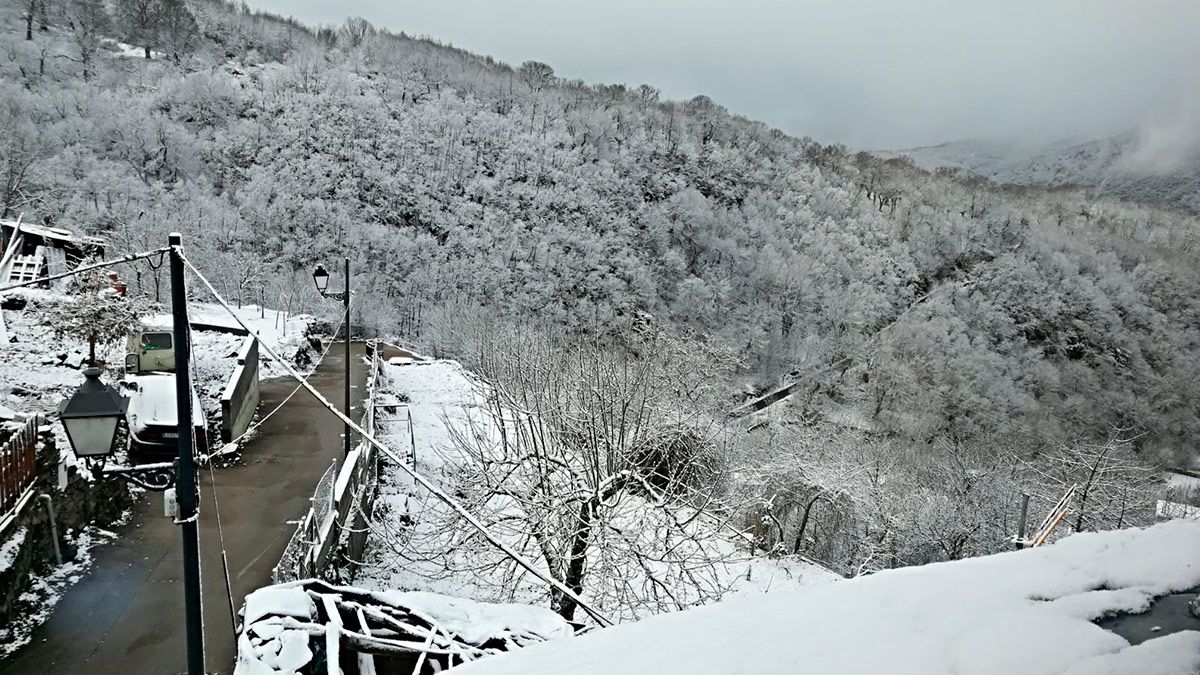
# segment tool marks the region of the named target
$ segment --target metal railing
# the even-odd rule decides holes
[[[309,578],[321,578],[328,570],[343,534],[347,534],[347,547],[351,558],[356,560],[365,546],[365,524],[363,513],[369,506],[377,478],[376,454],[373,447],[364,441],[353,450],[339,469],[336,464],[330,467],[318,482],[311,500],[312,506],[298,524],[272,574],[273,583]],[[367,393],[362,428],[372,436],[375,432],[375,401],[380,362],[378,349],[374,347],[366,387]]]

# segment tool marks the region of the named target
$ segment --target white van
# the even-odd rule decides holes
[[[175,372],[175,365],[173,331],[165,328],[152,328],[144,327],[131,333],[127,339],[127,351],[125,359],[125,369],[127,373],[162,372]]]

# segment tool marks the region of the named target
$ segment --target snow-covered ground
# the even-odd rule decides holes
[[[88,572],[93,562],[92,552],[95,546],[103,544],[117,536],[113,532],[91,527],[77,534],[67,533],[66,538],[76,551],[76,557],[60,566],[51,568],[48,573],[34,577],[31,586],[19,599],[27,611],[15,617],[6,625],[0,627],[0,657],[7,656],[28,643],[32,631],[47,619],[66,588],[72,585]],[[7,548],[17,536],[24,537],[22,532],[5,544]]]
[[[376,412],[377,436],[390,448],[411,458],[415,456],[417,470],[437,484],[444,486],[451,484],[454,464],[467,460],[455,450],[452,440],[453,428],[466,428],[482,419],[483,392],[481,384],[457,362],[445,360],[431,361],[400,361],[382,365],[377,405],[398,404],[393,409],[381,408]],[[418,487],[407,474],[395,466],[386,463],[380,483],[376,509],[378,521],[365,554],[366,565],[360,568],[355,579],[356,585],[372,590],[418,590],[486,600],[498,599],[490,585],[468,575],[447,574],[445,567],[437,560],[412,558],[411,552],[402,549],[409,540],[437,536],[433,518],[422,519],[421,514],[439,512],[445,508]],[[539,598],[531,587],[527,596],[508,599],[535,603]],[[414,531],[406,531],[411,516]]]
[[[453,534],[439,530],[445,507],[422,490],[400,468],[385,468],[378,497],[377,522],[366,553],[366,565],[359,569],[354,584],[373,590],[421,590],[481,600],[545,604],[545,586],[535,580],[519,584],[517,590],[502,591],[506,580],[492,578],[465,554],[456,560],[424,556],[425,545],[409,546],[413,542],[433,542]],[[469,459],[456,450],[453,435],[486,432],[484,385],[457,362],[444,360],[410,362],[403,360],[383,366],[378,404],[397,403],[396,411],[378,413],[379,437],[392,449],[406,455],[414,444],[417,470],[443,487],[452,490],[457,467]],[[721,584],[733,595],[792,589],[840,578],[819,566],[799,560],[778,560],[749,556],[731,535],[723,540],[718,536],[716,541],[731,553],[721,564]],[[535,564],[544,564],[532,551],[528,551]],[[610,607],[614,617],[624,608]]]
[[[195,384],[207,411],[211,414],[219,409],[220,395],[236,362],[236,355],[246,337],[230,333],[197,330],[193,332],[193,356]],[[248,305],[234,310],[252,332],[283,357],[294,360],[299,352],[309,348],[306,334],[313,319],[310,315],[294,314],[286,317],[275,310]],[[192,323],[234,329],[242,328],[224,308],[215,303],[189,303],[189,319]],[[287,373],[264,350],[260,350],[260,375],[262,379],[281,376]],[[173,324],[170,313],[148,316],[144,322],[148,327],[169,327]]]
[[[16,292],[24,296],[28,303],[23,310],[2,310],[2,318],[9,340],[0,344],[0,406],[24,413],[54,414],[60,401],[68,397],[83,380],[80,370],[87,358],[87,344],[57,339],[42,321],[38,304],[64,300],[65,296],[48,290],[24,289]],[[245,337],[233,334],[210,331],[193,331],[193,372],[194,386],[208,419],[219,420],[220,395],[236,362],[236,355]],[[296,314],[285,317],[274,310],[246,306],[235,310],[247,325],[283,357],[294,360],[301,351],[310,348],[306,335],[313,317]],[[226,310],[216,304],[194,302],[189,304],[190,318],[193,322],[224,326],[237,326]],[[123,378],[125,343],[121,342],[99,350],[96,357],[108,364],[104,379],[111,382]],[[75,460],[61,426],[55,422],[54,431],[63,462],[73,466]],[[260,377],[267,378],[282,375],[286,372],[263,352]],[[170,326],[170,314],[148,316],[143,322],[148,326]]]
[[[616,671],[674,675],[895,674],[1020,675],[1061,674],[1194,675],[1200,671],[1200,631],[1184,631],[1134,645],[1091,622],[1112,613],[1145,611],[1155,596],[1200,587],[1200,522],[1172,521],[1151,528],[1077,534],[1043,548],[893,571],[786,592],[742,598],[599,631],[573,639],[537,645],[455,669],[463,675],[608,675]]]
[[[29,300],[24,310],[2,310],[9,341],[0,344],[0,405],[17,411],[51,413],[83,380],[80,370],[87,357],[87,344],[57,339],[40,320],[38,301],[62,300],[63,296],[50,291],[26,289],[18,292]],[[193,365],[195,385],[203,405],[210,415],[219,409],[219,395],[236,362],[236,355],[245,337],[210,331],[193,331]],[[285,320],[276,311],[247,305],[236,312],[260,338],[285,358],[293,358],[309,346],[305,335],[314,318],[307,315],[290,315]],[[225,326],[236,325],[226,311],[217,304],[192,302],[188,308],[193,322]],[[123,342],[98,351],[97,357],[108,364],[107,380],[122,378],[125,347]],[[265,378],[281,375],[285,372],[263,353],[261,376]],[[170,314],[148,316],[144,322],[148,326],[171,326]]]
[[[1166,487],[1168,497],[1175,501],[1200,504],[1200,477],[1193,476],[1175,472],[1168,472],[1167,476]]]

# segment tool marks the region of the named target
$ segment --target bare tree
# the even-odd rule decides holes
[[[13,210],[20,207],[30,199],[25,187],[37,158],[39,130],[29,116],[29,112],[19,101],[19,96],[5,96],[0,105],[0,201],[0,218],[7,218]]]
[[[125,37],[131,44],[143,47],[145,59],[151,58],[151,48],[157,43],[159,34],[159,25],[163,17],[164,7],[162,0],[117,0],[116,5],[116,17],[118,25]]]
[[[200,37],[199,27],[194,16],[183,0],[161,0],[160,16],[157,23],[159,44],[174,62],[178,63],[195,49]]]
[[[374,26],[368,21],[361,17],[351,17],[346,20],[339,32],[339,39],[347,48],[354,49],[360,47],[365,41],[369,37],[375,34],[376,30]]]
[[[1077,491],[1073,507],[1075,514],[1074,531],[1111,529],[1131,525],[1144,525],[1152,520],[1157,474],[1152,465],[1136,455],[1132,440],[1119,431],[1103,444],[1082,443],[1062,446],[1031,462],[1031,473],[1039,478],[1043,485],[1050,488],[1040,501],[1052,504],[1067,486],[1076,485]]]
[[[540,92],[555,81],[555,73],[552,67],[544,63],[536,61],[526,61],[520,67],[518,73],[523,82],[534,92]]]
[[[721,429],[704,414],[705,374],[673,338],[656,337],[639,346],[637,353],[520,330],[495,332],[480,342],[481,370],[489,380],[481,416],[454,432],[453,452],[462,459],[444,473],[453,477],[453,490],[488,526],[516,547],[542,559],[549,574],[575,592],[593,598],[599,605],[631,613],[674,610],[719,598],[731,581],[723,566],[737,551],[719,527],[725,512],[718,494],[723,473]],[[450,561],[438,569],[470,564],[477,576],[498,580],[504,594],[527,582],[519,566],[478,543],[463,523],[448,514],[446,520],[407,543],[426,556]],[[575,617],[576,601],[550,587],[551,607],[567,619]]]
[[[82,76],[85,81],[90,80],[94,74],[94,62],[102,37],[110,25],[110,18],[102,0],[70,0],[65,9],[65,16],[79,54],[78,57],[62,56],[80,64],[82,68]]]
[[[32,41],[33,37],[33,25],[36,16],[43,4],[41,0],[26,0],[24,17],[26,31],[25,36],[25,41]]]
[[[53,303],[43,314],[43,320],[57,337],[84,340],[89,344],[89,365],[97,365],[96,348],[110,345],[122,339],[138,326],[142,318],[153,311],[157,306],[142,296],[122,296],[116,291],[112,278],[102,270],[93,270],[73,276],[69,291],[74,300]]]

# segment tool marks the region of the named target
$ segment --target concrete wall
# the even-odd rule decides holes
[[[221,443],[229,443],[244,433],[251,423],[260,399],[259,378],[259,348],[257,338],[249,336],[238,353],[238,364],[232,373],[221,398]]]

